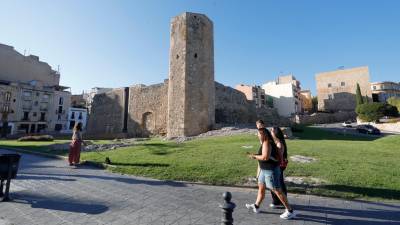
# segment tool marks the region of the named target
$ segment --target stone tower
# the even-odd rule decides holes
[[[192,136],[205,132],[211,129],[215,122],[215,94],[214,69],[213,23],[206,15],[187,12],[173,18],[171,22],[169,79],[168,94],[168,106],[167,137]]]

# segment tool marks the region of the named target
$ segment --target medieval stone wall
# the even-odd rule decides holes
[[[324,112],[315,113],[311,115],[296,115],[294,119],[296,123],[301,124],[307,125],[316,124],[322,124],[331,123],[342,122],[350,120],[355,120],[357,115],[355,112],[349,111],[339,111],[341,112],[329,113],[322,113]]]
[[[233,88],[226,86],[215,81],[216,104],[215,107],[215,119],[216,123],[223,124],[253,124],[256,120],[261,119],[268,125],[273,125],[288,126],[291,122],[287,119],[279,116],[276,110],[265,106],[258,108],[256,108],[254,101],[249,101],[243,93]]]
[[[215,96],[216,94],[215,103],[215,123],[221,123],[226,124],[249,123],[253,122],[257,120],[256,115],[256,109],[254,101],[248,101],[243,93],[230,87],[224,85],[217,82],[215,82]]]
[[[136,85],[130,87],[128,122],[128,136],[147,136],[151,134],[159,134],[164,135],[166,134],[167,116],[167,107],[168,79],[163,83],[149,86],[141,85]]]
[[[125,102],[125,88],[117,88],[112,91],[96,95],[93,100],[92,106],[92,110],[91,114],[89,118],[87,129],[87,135],[90,136],[103,137],[107,138],[118,137],[124,136],[124,124]]]

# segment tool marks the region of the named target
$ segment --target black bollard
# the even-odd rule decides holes
[[[226,192],[222,194],[225,202],[223,205],[220,205],[221,210],[222,208],[223,215],[221,223],[223,225],[233,225],[233,213],[234,209],[236,206],[235,204],[231,202],[232,196],[230,192]]]

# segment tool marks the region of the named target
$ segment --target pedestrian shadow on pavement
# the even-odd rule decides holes
[[[372,202],[361,200],[352,200],[353,202],[357,202],[366,204],[371,205],[372,208],[372,205],[378,206],[391,208],[398,209],[400,210],[400,205],[398,201],[396,206],[396,204],[389,204],[389,201],[388,203],[380,202]]]
[[[319,206],[315,206],[293,205],[298,213],[296,220],[301,220],[320,223],[324,224],[337,225],[341,224],[352,225],[381,225],[400,224],[400,211],[387,210],[381,209],[353,209],[339,208]],[[307,215],[311,213],[317,213],[317,214]],[[317,216],[319,214],[324,216]]]
[[[32,208],[37,208],[51,210],[62,211],[76,213],[84,213],[93,215],[96,214],[100,214],[106,212],[109,208],[104,204],[89,200],[79,200],[68,198],[69,199],[62,198],[55,196],[46,196],[46,197],[39,195],[34,195],[22,192],[18,192],[13,194],[13,202],[23,204],[30,204]]]

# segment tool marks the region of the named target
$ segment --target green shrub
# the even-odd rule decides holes
[[[400,110],[400,98],[398,97],[392,97],[387,100],[388,104],[392,105],[398,108],[397,109],[399,112]]]
[[[386,103],[374,102],[370,103],[367,103],[361,104],[356,107],[356,112],[361,120],[368,122],[373,122],[378,121],[381,117],[385,116],[396,117],[399,115],[397,108],[393,106]]]
[[[397,107],[390,104],[385,104],[383,110],[384,117],[385,116],[394,117],[398,117],[399,115],[398,109]]]
[[[49,135],[40,135],[38,136],[25,136],[18,139],[18,141],[22,141],[20,142],[27,141],[52,141],[54,140],[53,136]]]

